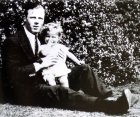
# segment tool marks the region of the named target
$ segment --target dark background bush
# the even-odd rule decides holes
[[[46,6],[46,18],[45,23],[56,21],[61,21],[64,31],[64,37],[63,42],[66,46],[70,47],[70,50],[81,60],[83,60],[99,73],[99,75],[104,82],[111,85],[118,85],[130,82],[135,80],[136,71],[134,70],[135,65],[139,64],[140,54],[140,48],[139,50],[140,42],[140,2],[137,0],[99,0],[101,1],[95,0],[44,0],[42,5]],[[24,11],[23,6],[27,0],[0,0],[0,27],[1,43],[7,37],[14,33],[22,26],[23,22],[22,18],[24,17],[23,13]],[[69,61],[68,62],[69,67],[72,67],[74,64]]]

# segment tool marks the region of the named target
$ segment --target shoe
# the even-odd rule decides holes
[[[131,91],[129,89],[125,89],[123,93],[127,101],[129,107],[131,107],[131,103],[132,95]]]
[[[131,107],[138,102],[138,99],[135,95],[134,97],[134,93],[133,95],[129,89],[125,89],[122,94],[123,95],[119,97],[116,102],[116,107],[114,107],[116,112],[120,114],[125,113],[127,113],[129,108]]]
[[[134,93],[133,95],[129,89],[125,89],[124,92],[124,94],[127,100],[129,107],[131,107],[138,102],[139,98],[140,97],[134,95]]]

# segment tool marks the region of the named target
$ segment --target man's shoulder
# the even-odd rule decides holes
[[[24,30],[20,30],[18,31],[14,34],[9,37],[9,39],[15,39],[21,37],[23,34],[24,36]]]
[[[14,42],[18,42],[19,39],[23,36],[24,32],[23,30],[20,30],[18,31],[14,34],[13,34],[8,37],[7,38],[5,41],[6,42],[12,42],[10,41]]]

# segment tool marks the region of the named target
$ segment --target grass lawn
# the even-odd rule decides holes
[[[128,113],[121,115],[108,115],[104,113],[94,112],[87,112],[75,111],[67,110],[52,108],[43,108],[39,107],[23,106],[12,105],[7,103],[8,104],[0,104],[0,117],[140,117],[140,99],[139,102],[135,105],[129,109]],[[120,95],[122,90],[126,88],[129,88],[134,94],[139,96],[140,98],[140,81],[135,82],[137,83],[133,83],[122,86],[114,87],[112,87],[112,89],[114,92],[114,96],[116,97]]]

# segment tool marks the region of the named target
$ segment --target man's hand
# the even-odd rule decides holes
[[[46,68],[52,66],[57,63],[58,59],[57,57],[52,56],[48,56],[43,58],[42,59],[41,68]]]
[[[58,57],[60,57],[62,59],[66,58],[65,57],[64,51],[60,49],[59,49],[58,53]]]
[[[44,68],[48,68],[48,67],[52,66],[57,63],[58,59],[57,57],[51,56],[46,56],[48,57],[41,58],[42,62],[43,63],[39,63],[37,62],[33,63],[35,68],[36,73],[37,72],[42,69]]]

